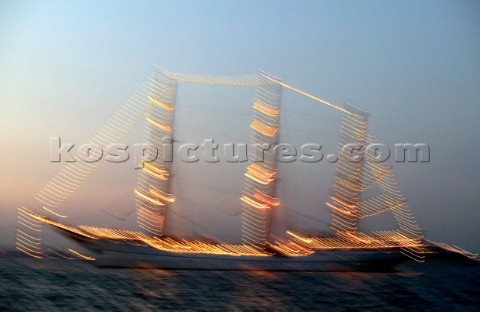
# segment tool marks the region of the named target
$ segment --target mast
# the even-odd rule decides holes
[[[367,139],[368,115],[360,111],[353,113],[350,111],[344,114],[341,129],[341,136],[339,144],[338,158],[335,177],[333,194],[330,201],[325,203],[332,211],[332,227],[338,236],[342,235],[349,232],[356,232],[358,229],[357,225],[359,216],[359,209],[362,191],[362,179],[364,163],[365,144]]]
[[[367,134],[368,122],[368,115],[352,107],[346,107],[348,111],[343,118],[336,171],[333,194],[330,201],[325,203],[332,211],[332,227],[338,236],[343,238],[352,246],[358,246],[368,240],[359,239],[358,234],[366,235],[358,232],[358,224],[360,220],[391,211],[399,226],[398,230],[388,231],[377,231],[371,234],[385,242],[394,241],[401,249],[403,254],[417,261],[422,261],[424,249],[422,241],[423,236],[393,175],[392,169],[379,161],[375,150],[366,150],[367,145],[378,143],[373,135]],[[366,199],[362,198],[362,194],[374,186],[378,186],[377,194]]]
[[[146,88],[146,95],[149,101],[145,114],[146,124],[145,128],[144,141],[147,153],[145,151],[139,166],[142,170],[139,177],[137,186],[134,191],[136,195],[137,209],[137,221],[139,226],[150,235],[155,236],[164,236],[167,214],[170,206],[174,202],[175,198],[171,192],[171,171],[173,160],[172,156],[173,132],[173,128],[175,105],[177,86],[177,80],[171,75],[162,71],[157,71],[152,74],[151,83]],[[158,153],[156,159],[152,162],[148,153]]]
[[[272,210],[279,205],[279,201],[275,196],[277,176],[277,159],[273,148],[278,141],[279,119],[281,98],[282,94],[282,86],[276,83],[272,84],[262,85],[257,86],[256,95],[253,105],[254,113],[254,117],[250,126],[251,130],[251,137],[249,149],[249,164],[245,174],[243,196],[240,198],[242,202],[242,243],[262,250],[266,248],[270,235],[270,231],[272,214]],[[260,74],[264,78],[271,79],[265,74]]]

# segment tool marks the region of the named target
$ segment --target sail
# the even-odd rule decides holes
[[[167,213],[170,206],[175,201],[175,197],[171,192],[171,173],[172,161],[171,148],[173,141],[173,126],[177,85],[177,81],[172,76],[165,72],[160,71],[153,74],[151,84],[146,87],[146,95],[149,101],[145,114],[146,123],[143,141],[147,152],[158,154],[153,162],[149,156],[147,160],[143,158],[139,166],[142,170],[138,178],[138,183],[135,192],[137,204],[137,221],[140,228],[150,235],[155,236],[163,236]]]
[[[334,179],[334,191],[330,201],[325,204],[332,210],[332,228],[340,235],[345,231],[357,231],[358,212],[361,193],[361,183],[363,176],[363,161],[356,161],[352,159],[355,157],[362,160],[364,154],[368,123],[366,114],[345,114],[343,120],[341,127],[341,138],[339,143],[338,158],[336,169],[336,175]],[[344,148],[350,144],[351,149]],[[352,154],[355,150],[356,155]]]
[[[16,245],[17,249],[26,254],[36,258],[41,258],[43,254],[41,234],[43,230],[42,223],[32,217],[31,212],[36,212],[52,219],[65,218],[66,216],[64,204],[71,196],[86,180],[95,170],[101,162],[87,162],[78,161],[74,162],[67,162],[46,184],[34,197],[33,203],[28,207],[23,207],[18,209],[18,221]],[[90,139],[86,145],[91,145],[95,144],[103,148],[105,155],[109,153],[108,146],[113,143],[117,143],[127,136],[143,118],[148,99],[145,95],[144,88],[148,87],[155,76],[154,72],[145,83],[122,105],[118,109],[113,115]],[[96,151],[92,150],[92,156],[98,156]]]
[[[400,243],[409,242],[402,247],[405,254],[416,259],[421,259],[421,241],[422,234],[393,176],[392,169],[379,160],[374,149],[365,149],[369,145],[378,143],[373,135],[367,133],[368,124],[367,115],[356,111],[344,115],[341,127],[341,137],[338,154],[339,154],[334,181],[334,190],[330,200],[325,203],[332,212],[332,227],[336,232],[338,237],[345,239],[349,245],[375,241],[370,237],[359,237],[359,223],[368,218],[385,213],[392,213],[398,225],[398,229],[388,232],[379,233],[385,241],[389,239]],[[374,188],[378,189],[375,195],[366,198],[365,193]]]
[[[365,154],[365,163],[364,178],[360,186],[364,192],[375,186],[379,191],[373,196],[363,199],[359,204],[359,214],[360,220],[381,214],[391,213],[397,222],[398,228],[394,235],[414,243],[409,245],[402,247],[404,254],[416,260],[423,259],[424,247],[421,241],[423,238],[423,234],[415,219],[401,190],[393,174],[392,169],[382,162],[378,162],[374,151],[371,150]],[[367,135],[366,145],[377,144],[378,142],[374,135]]]
[[[243,196],[241,197],[242,203],[242,243],[259,248],[265,248],[270,234],[271,221],[273,210],[280,204],[276,196],[277,160],[273,146],[278,142],[279,119],[282,88],[279,84],[271,85],[257,87],[256,95],[253,105],[254,113],[254,117],[250,126],[251,130],[251,137],[249,149],[249,164],[245,173]]]

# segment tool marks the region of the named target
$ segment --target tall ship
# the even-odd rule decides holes
[[[249,75],[231,76],[181,74],[157,69],[145,83],[88,142],[104,148],[124,138],[141,119],[145,123],[144,142],[160,148],[156,160],[151,160],[145,155],[140,159],[138,181],[132,195],[136,198],[136,213],[138,230],[132,230],[72,224],[65,219],[64,203],[97,167],[99,162],[74,162],[66,164],[35,197],[35,204],[31,207],[21,207],[18,212],[17,249],[35,258],[45,257],[41,234],[46,225],[83,246],[86,251],[80,252],[68,249],[73,253],[100,266],[119,267],[154,267],[168,269],[273,270],[295,271],[300,270],[322,271],[345,270],[383,269],[409,259],[422,261],[425,248],[423,235],[412,214],[409,207],[394,178],[392,169],[379,159],[378,153],[364,148],[378,141],[368,130],[368,114],[350,105],[337,105],[292,86],[265,72]],[[172,234],[177,202],[187,195],[172,184],[176,177],[176,162],[172,160],[171,147],[182,143],[176,135],[178,120],[177,112],[177,92],[179,84],[189,84],[255,88],[249,131],[248,160],[244,163],[241,188],[235,200],[240,208],[241,238],[235,242],[218,241],[205,236],[187,237]],[[274,228],[279,216],[278,210],[285,205],[277,189],[282,167],[279,163],[279,150],[271,147],[278,145],[280,134],[288,131],[279,125],[283,90],[287,90],[310,101],[327,106],[343,115],[338,131],[340,135],[334,173],[328,199],[320,204],[329,212],[330,231],[326,233],[319,231],[308,232],[287,227]],[[366,219],[389,213],[397,226],[389,230],[364,230],[360,226]],[[95,157],[98,151],[90,150],[90,156]],[[289,205],[289,210],[296,210],[295,205]],[[315,187],[322,188],[318,183],[312,182]]]

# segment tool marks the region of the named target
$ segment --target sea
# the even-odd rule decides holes
[[[390,272],[311,272],[215,271],[98,268],[86,261],[74,260],[38,260],[26,258],[0,258],[0,311],[480,311],[480,267],[476,265],[405,265]]]

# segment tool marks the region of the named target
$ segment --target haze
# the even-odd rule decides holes
[[[431,161],[427,163],[393,163],[396,177],[428,239],[453,244],[474,252],[480,252],[479,126],[480,110],[480,4],[476,1],[343,1],[261,1],[226,2],[216,1],[101,1],[2,1],[0,5],[0,215],[0,245],[11,247],[15,242],[16,209],[32,202],[33,197],[62,165],[50,163],[50,137],[59,136],[72,143],[84,144],[158,65],[173,72],[224,74],[248,74],[263,69],[294,85],[338,104],[351,103],[372,113],[370,127],[380,141],[391,146],[395,143],[427,143],[431,150]],[[122,226],[135,226],[131,205],[132,163],[118,167],[110,166],[93,175],[65,207],[70,222],[112,224],[118,221],[104,213],[102,209],[124,216],[127,220]],[[335,142],[339,131],[335,124],[341,116],[317,104],[285,94],[285,109],[292,117],[287,126],[291,129],[302,127],[302,116],[311,116],[307,124],[330,125],[332,136],[319,139],[316,143]],[[251,95],[233,93],[233,99],[221,96],[209,118],[210,128],[227,129],[230,119],[247,126],[238,133],[240,143],[248,129]],[[196,87],[184,87],[184,103],[191,103],[196,96],[200,108],[208,100],[197,95]],[[229,214],[207,212],[201,225],[210,220],[218,224]],[[311,200],[307,197],[316,191],[307,183],[302,207]],[[228,226],[224,224],[210,235],[218,236]],[[223,109],[237,114],[226,121]],[[142,129],[137,129],[128,140],[133,143]],[[228,200],[219,198],[215,205],[228,205]],[[190,136],[195,135],[194,126],[190,124]],[[221,133],[228,141],[228,132]],[[236,215],[233,207],[230,216]],[[311,131],[304,138],[311,138]]]

